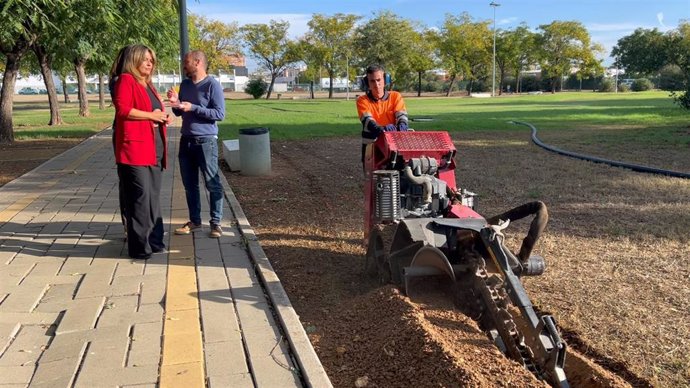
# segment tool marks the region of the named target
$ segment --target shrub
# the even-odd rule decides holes
[[[653,85],[651,81],[649,79],[645,78],[641,78],[634,80],[632,84],[631,89],[636,92],[643,91],[645,91],[653,89]]]
[[[599,89],[600,92],[613,92],[615,89],[614,82],[613,80],[609,78],[605,78],[600,82]]]
[[[528,92],[541,90],[540,87],[540,82],[539,80],[536,76],[532,75],[528,75],[521,78],[521,92]]]
[[[253,79],[249,81],[246,85],[244,89],[245,93],[252,95],[254,99],[258,99],[268,91],[268,85],[263,79],[259,78],[260,79]]]
[[[465,90],[469,93],[482,93],[491,92],[491,84],[492,86],[491,80],[487,81],[483,80],[474,80],[465,85]],[[498,84],[495,85],[498,87]]]
[[[682,109],[683,108],[687,110],[690,110],[690,90],[688,90],[684,92],[671,92],[671,97],[673,97],[675,103],[679,105]]]
[[[618,86],[618,91],[621,92],[630,92],[631,88],[628,84],[624,83],[620,83]]]
[[[670,91],[683,91],[685,87],[685,81],[684,76],[681,70],[678,66],[673,65],[669,65],[662,68],[660,72],[659,83],[659,88],[663,90]]]

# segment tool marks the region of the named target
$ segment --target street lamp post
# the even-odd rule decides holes
[[[186,0],[178,0],[179,8],[179,15],[180,23],[179,27],[180,41],[180,57],[182,61],[189,50],[189,43],[187,21],[187,17]]]
[[[496,8],[501,5],[493,1],[489,4],[493,9],[493,64],[492,87],[492,92],[491,94],[493,98],[495,95],[495,90],[496,68]]]
[[[346,76],[345,74],[346,82],[346,100],[350,101],[349,100],[349,59],[347,54],[346,57]]]

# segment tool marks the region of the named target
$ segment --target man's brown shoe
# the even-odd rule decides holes
[[[217,224],[212,224],[211,226],[211,230],[209,234],[209,237],[214,238],[220,238],[222,235],[222,228]]]
[[[194,223],[190,221],[189,221],[182,226],[174,230],[174,233],[178,235],[186,235],[190,234],[190,233],[201,229],[202,225],[200,224],[194,224]]]

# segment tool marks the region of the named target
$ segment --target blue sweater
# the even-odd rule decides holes
[[[185,112],[177,108],[173,108],[173,113],[178,116],[182,116],[182,121],[181,132],[182,136],[217,136],[218,132],[217,122],[223,120],[225,116],[225,107],[224,96],[221,84],[211,76],[207,77],[195,84],[189,79],[184,79],[180,85],[179,98],[179,102],[189,102],[193,105],[189,112]]]

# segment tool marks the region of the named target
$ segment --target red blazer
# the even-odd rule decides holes
[[[152,105],[145,87],[138,83],[131,74],[124,73],[119,78],[115,86],[115,95],[114,104],[116,109],[115,148],[115,155],[117,163],[138,166],[156,165],[156,148],[154,132],[159,125],[149,120],[133,120],[126,118],[133,108],[144,111],[152,112]],[[167,168],[167,124],[161,124],[161,134],[164,146],[164,152],[162,160],[162,167]],[[163,102],[153,86],[154,93],[164,107]]]

